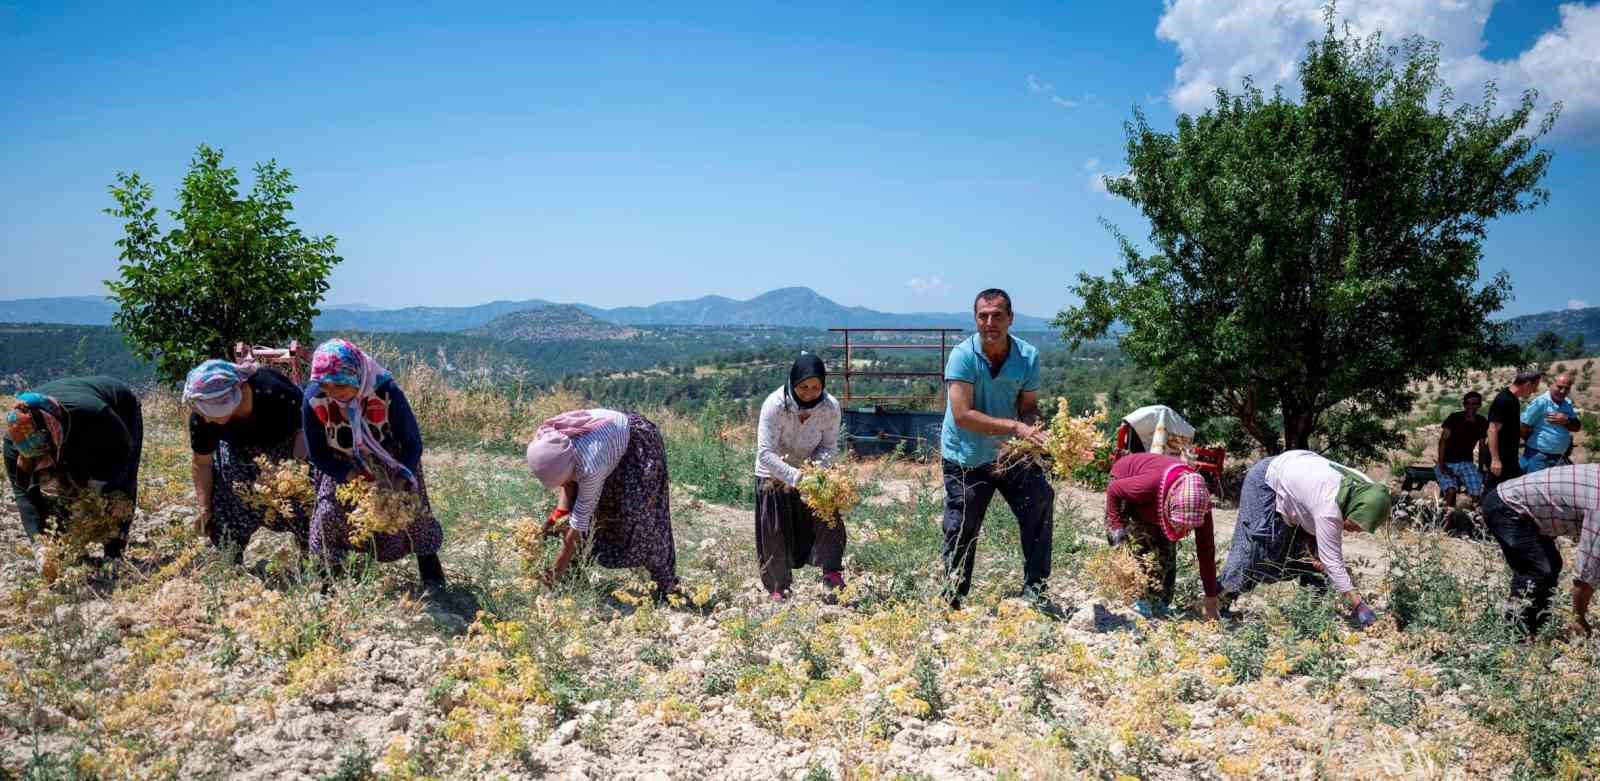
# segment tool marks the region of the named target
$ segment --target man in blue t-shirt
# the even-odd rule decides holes
[[[1001,470],[994,465],[999,447],[1013,437],[1044,442],[1037,401],[1040,376],[1038,351],[1031,345],[1008,334],[1014,317],[1009,295],[999,288],[979,292],[974,304],[977,333],[957,345],[949,355],[944,375],[948,397],[942,432],[943,479],[946,492],[943,553],[946,579],[945,598],[957,610],[970,590],[977,541],[988,505],[998,490],[1018,519],[1024,561],[1024,582],[1021,596],[1047,615],[1058,616],[1062,613],[1046,595],[1046,582],[1051,570],[1054,492],[1042,470],[1032,463]]]
[[[1572,444],[1572,433],[1581,431],[1581,423],[1575,408],[1568,397],[1572,388],[1573,378],[1570,373],[1564,373],[1553,379],[1549,391],[1531,401],[1521,415],[1521,427],[1525,442],[1525,448],[1520,459],[1520,465],[1524,474],[1530,474],[1549,467],[1569,463],[1567,456]]]

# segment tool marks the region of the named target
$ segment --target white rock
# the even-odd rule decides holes
[[[955,726],[947,722],[939,722],[929,726],[925,732],[926,739],[930,745],[941,746],[949,746],[955,742],[957,735],[957,730]]]
[[[547,741],[557,745],[565,745],[571,742],[576,738],[579,727],[579,723],[578,719],[569,719],[556,727]]]

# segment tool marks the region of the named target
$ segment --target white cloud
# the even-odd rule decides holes
[[[1565,104],[1555,132],[1565,137],[1600,138],[1600,6],[1573,2],[1560,5],[1560,22],[1514,59],[1495,61],[1483,58],[1485,28],[1495,0],[1346,0],[1338,5],[1338,26],[1347,23],[1358,36],[1381,31],[1386,41],[1395,42],[1413,33],[1440,42],[1441,75],[1460,101],[1479,101],[1485,81],[1497,81],[1502,109],[1512,107],[1526,88],[1540,89],[1542,107],[1557,99]],[[1279,84],[1292,94],[1296,89],[1296,67],[1309,41],[1322,37],[1324,0],[1242,0],[1225,6],[1204,0],[1169,0],[1155,32],[1158,38],[1176,44],[1181,59],[1166,97],[1176,109],[1194,114],[1214,105],[1213,93],[1219,86],[1236,91],[1247,75],[1266,91]]]
[[[1097,172],[1090,175],[1090,189],[1096,192],[1110,195],[1106,183],[1106,175],[1102,173]]]
[[[1051,96],[1051,101],[1056,105],[1066,108],[1075,108],[1080,105],[1080,101],[1063,97],[1058,95]]]
[[[946,283],[938,276],[926,278],[912,278],[907,283],[908,286],[918,293],[926,294],[935,292],[946,287]]]
[[[1570,310],[1587,308],[1589,305],[1585,300],[1577,299],[1568,299],[1566,307]]]
[[[1084,164],[1084,169],[1090,171],[1095,171],[1099,170],[1100,164],[1100,159],[1097,157],[1089,157]]]
[[[1036,94],[1043,94],[1053,91],[1053,85],[1038,79],[1035,75],[1029,74],[1026,79],[1027,84],[1030,91]]]

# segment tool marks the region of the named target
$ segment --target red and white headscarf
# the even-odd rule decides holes
[[[589,410],[573,410],[546,419],[538,429],[526,452],[526,458],[530,470],[539,481],[549,489],[554,490],[572,479],[576,464],[576,450],[573,440],[602,427],[607,419],[593,415]]]
[[[1211,494],[1203,476],[1183,463],[1169,467],[1162,480],[1164,494],[1159,514],[1164,533],[1170,541],[1177,541],[1194,529],[1204,524],[1209,517],[1212,509]]]

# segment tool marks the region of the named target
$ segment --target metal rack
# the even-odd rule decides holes
[[[844,352],[844,367],[842,371],[843,395],[839,397],[844,409],[844,439],[852,451],[861,454],[883,454],[902,449],[923,456],[938,449],[945,400],[943,369],[949,353],[959,341],[963,329],[947,328],[834,328],[829,331],[841,335],[840,342],[830,346]],[[857,370],[853,366],[856,350],[939,350],[939,363],[935,371],[895,371]],[[934,394],[886,394],[856,393],[852,387],[852,378],[923,378],[935,380],[937,390]],[[863,335],[896,334],[901,341],[887,343],[861,340]],[[886,410],[883,403],[930,407],[934,410]],[[926,342],[907,343],[912,334],[928,335]],[[870,406],[850,408],[849,402],[870,402]]]
[[[950,338],[965,331],[957,328],[832,328],[829,332],[841,334],[842,341],[830,347],[844,350],[844,367],[842,373],[844,392],[839,401],[847,403],[851,401],[897,402],[933,401],[935,406],[942,406],[944,399],[943,370],[949,351],[960,340]],[[854,350],[939,350],[939,363],[936,371],[866,371],[853,369]],[[930,378],[936,381],[938,390],[935,394],[909,395],[857,394],[852,392],[851,377],[908,378]],[[863,343],[851,340],[853,335],[886,334],[926,334],[931,338],[926,343]],[[937,345],[931,339],[934,334],[940,338]]]

